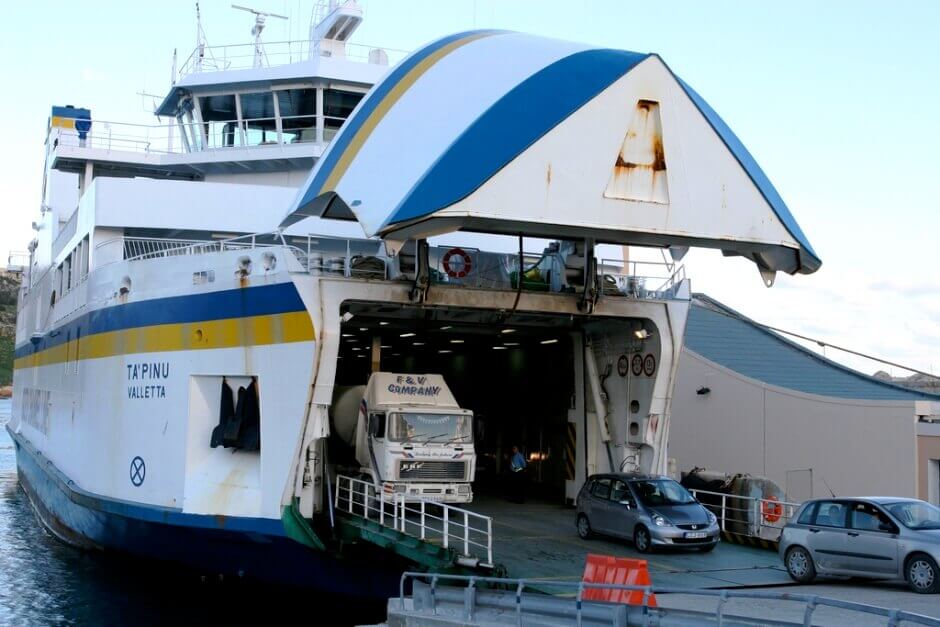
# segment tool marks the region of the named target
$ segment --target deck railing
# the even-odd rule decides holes
[[[384,490],[376,490],[372,482],[337,474],[334,505],[335,510],[370,520],[399,532],[442,547],[455,549],[462,557],[477,560],[482,567],[493,566],[493,535],[491,518],[465,509],[421,497],[411,496]]]
[[[277,118],[233,119],[200,123],[192,122],[153,124],[139,124],[98,120],[92,120],[90,130],[57,129],[56,146],[98,149],[110,152],[128,152],[148,155],[175,154],[195,154],[242,149],[247,150],[273,146],[290,146],[304,144],[329,143],[347,119],[343,117],[325,116],[305,115],[281,116],[279,127]],[[318,137],[317,125],[322,126],[322,135]],[[183,133],[188,137],[184,142]]]
[[[177,74],[180,79],[193,73],[251,69],[257,67],[255,43],[197,47],[181,64]],[[271,67],[300,62],[319,57],[339,57],[330,47],[321,45],[308,39],[264,42],[261,63],[262,67]],[[345,54],[342,58],[352,62],[391,66],[407,56],[408,51],[348,42],[345,45]],[[385,53],[385,58],[379,61],[382,55],[372,52],[379,49]]]
[[[135,260],[275,246],[287,246],[308,273],[366,280],[386,280],[391,277],[390,266],[391,260],[384,254],[382,241],[368,239],[346,238],[313,234],[298,236],[273,232],[245,235],[219,241],[128,237],[99,243],[96,248],[112,245],[123,245],[123,260]],[[519,254],[488,252],[471,248],[436,246],[429,250],[432,284],[486,289],[517,290]],[[601,260],[598,267],[604,297],[621,297],[639,299],[671,299],[685,276],[684,268],[673,264],[653,262],[631,262],[625,265],[620,261]],[[534,253],[523,253],[524,268],[523,290],[531,291],[576,293],[580,288],[554,283],[549,276],[537,276],[529,271],[544,255]],[[560,264],[559,271],[571,272]]]
[[[778,540],[783,527],[792,519],[801,504],[799,503],[757,497],[743,496],[696,489],[688,490],[707,508],[717,517],[722,531],[774,541]]]

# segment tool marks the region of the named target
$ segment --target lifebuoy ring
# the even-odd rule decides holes
[[[761,512],[765,521],[769,523],[775,523],[779,521],[783,512],[783,508],[777,497],[773,495],[761,501]]]
[[[446,252],[442,260],[443,267],[447,275],[452,278],[463,278],[467,276],[472,269],[472,259],[463,249],[456,247]],[[452,260],[455,261],[454,257],[459,257],[459,263],[452,264]]]

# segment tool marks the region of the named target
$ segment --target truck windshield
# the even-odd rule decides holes
[[[472,415],[415,413],[408,413],[395,413],[391,415],[389,439],[397,441],[404,441],[416,443],[430,442],[445,443],[470,443],[472,439]]]

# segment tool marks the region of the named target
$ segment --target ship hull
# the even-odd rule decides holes
[[[268,583],[291,585],[349,597],[383,600],[397,593],[401,569],[380,570],[373,560],[368,565],[357,559],[343,559],[330,552],[311,549],[286,537],[281,521],[268,519],[235,520],[224,517],[187,515],[175,511],[100,497],[80,490],[20,435],[9,431],[15,445],[19,481],[43,526],[65,542],[85,549],[114,551],[138,557],[183,565],[200,574],[244,577]]]

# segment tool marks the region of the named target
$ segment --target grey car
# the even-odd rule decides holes
[[[579,537],[586,539],[596,533],[633,540],[637,550],[646,553],[659,547],[694,548],[706,551],[712,551],[719,541],[720,532],[716,517],[701,504],[681,485],[668,477],[622,473],[593,475],[586,481],[577,498],[576,524]]]
[[[913,591],[920,593],[935,593],[940,591],[940,508],[920,500],[890,497],[848,497],[806,501],[782,531],[779,544],[779,553],[791,577],[799,583],[808,583],[818,575],[852,576],[878,579],[905,580]]]

